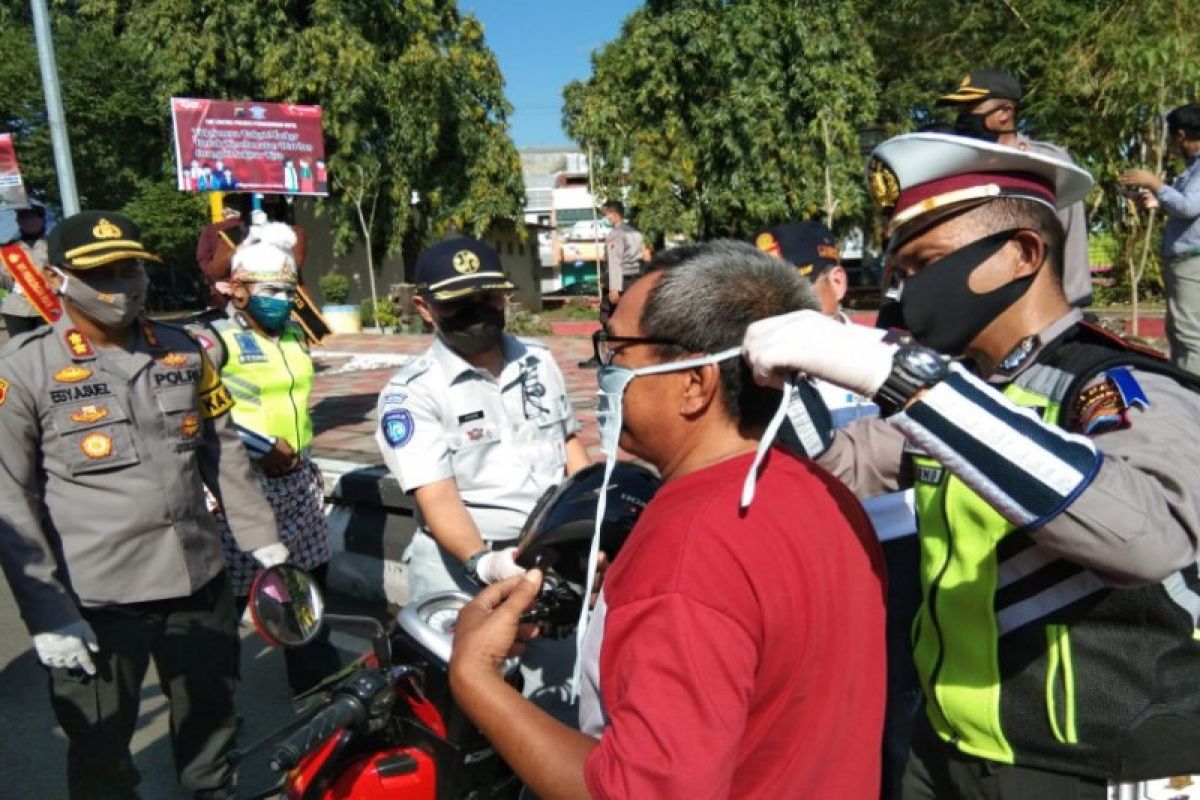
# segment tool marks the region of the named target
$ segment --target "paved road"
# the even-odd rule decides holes
[[[56,800],[67,797],[65,775],[66,741],[50,710],[45,673],[38,664],[6,583],[0,578],[0,721],[0,800]],[[240,744],[247,745],[294,718],[281,654],[265,646],[253,632],[243,636],[241,667],[243,679],[236,696],[243,722]],[[168,710],[152,668],[143,689],[142,716],[131,748],[143,779],[139,791],[143,800],[186,800],[191,796],[176,786],[168,729]],[[266,765],[266,751],[249,759],[242,769],[242,787],[247,790],[269,785],[272,776]],[[334,641],[348,653],[365,651],[366,643],[336,636]]]

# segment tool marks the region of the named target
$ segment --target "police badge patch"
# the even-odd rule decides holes
[[[381,431],[388,444],[394,448],[400,448],[407,444],[412,438],[415,428],[414,421],[410,412],[405,409],[394,409],[386,412],[381,419]]]
[[[234,337],[240,351],[238,357],[238,362],[242,364],[251,363],[261,363],[267,361],[267,357],[261,348],[253,333],[237,333]]]

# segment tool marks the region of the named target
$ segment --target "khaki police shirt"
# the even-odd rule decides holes
[[[381,392],[378,402],[379,427],[375,436],[385,462],[405,492],[452,477],[465,505],[486,541],[514,540],[539,497],[565,477],[565,440],[580,430],[560,370],[545,345],[504,335],[505,362],[498,379],[470,365],[437,338],[425,353],[400,369]]]
[[[179,328],[153,322],[141,327],[131,348],[93,348],[65,314],[58,322],[11,341],[0,352],[0,559],[30,633],[54,630],[79,618],[77,606],[92,607],[174,598],[192,594],[224,569],[219,531],[205,504],[202,482],[208,485],[221,502],[240,546],[247,552],[279,541],[274,516],[253,478],[241,442],[229,423],[230,397],[198,345]]]
[[[617,291],[625,291],[625,282],[640,275],[641,260],[645,246],[643,235],[624,221],[614,227],[606,239],[607,287]]]
[[[1094,479],[1064,511],[1032,534],[1037,543],[1056,555],[1089,568],[1111,585],[1131,585],[1153,581],[1195,563],[1200,555],[1200,474],[1195,465],[1200,463],[1200,396],[1163,375],[1131,370],[1150,402],[1149,407],[1128,409],[1130,427],[1102,432],[1091,437],[1104,458]],[[911,486],[913,476],[905,453],[906,441],[898,429],[879,418],[856,421],[835,434],[831,447],[816,460],[863,498]],[[1082,319],[1079,311],[1072,311],[1039,334],[1040,346],[1053,341]],[[1021,370],[989,381],[999,389],[1018,375]],[[1037,362],[1032,357],[1022,369]]]

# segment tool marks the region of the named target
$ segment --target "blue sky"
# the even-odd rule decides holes
[[[585,78],[591,74],[590,53],[618,36],[621,21],[642,3],[637,0],[459,0],[460,9],[475,15],[484,24],[487,43],[497,57],[506,82],[505,93],[515,110],[510,120],[513,139],[519,148],[543,145],[562,145],[570,141],[561,128],[561,90],[570,80]]]

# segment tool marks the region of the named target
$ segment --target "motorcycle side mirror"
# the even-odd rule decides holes
[[[314,577],[301,568],[285,563],[262,570],[253,581],[249,596],[249,606],[253,623],[258,633],[272,646],[295,647],[309,643],[319,634],[324,617],[324,599]]]

